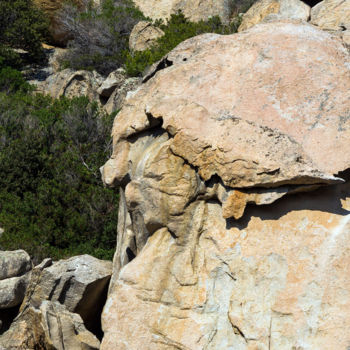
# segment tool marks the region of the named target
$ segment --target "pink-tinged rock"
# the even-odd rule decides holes
[[[115,120],[113,130],[114,153],[102,170],[105,184],[121,186],[117,247],[108,299],[103,314],[104,337],[101,344],[101,350],[161,350],[170,349],[193,350],[300,350],[347,349],[350,345],[350,271],[350,184],[349,180],[350,156],[350,68],[349,53],[341,39],[310,25],[284,22],[259,24],[244,33],[230,36],[202,35],[182,43],[150,71],[141,87],[130,95]]]

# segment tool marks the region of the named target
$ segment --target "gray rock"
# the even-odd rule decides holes
[[[29,305],[39,308],[44,300],[56,301],[64,305],[68,311],[78,313],[84,321],[88,329],[94,329],[97,324],[96,317],[101,311],[104,304],[110,278],[112,271],[112,262],[100,260],[88,255],[81,255],[65,260],[61,260],[45,268],[35,268],[21,309]]]
[[[78,350],[82,349],[87,350],[92,350],[99,349],[100,343],[98,339],[90,332],[85,327],[81,317],[77,314],[69,312],[64,306],[57,302],[43,301],[39,309],[32,306],[25,309],[14,322],[9,330],[0,337],[0,350],[2,345],[6,349],[24,349],[29,350],[34,349],[61,350]]]
[[[29,271],[32,267],[30,256],[23,250],[17,250],[15,251],[0,251],[0,280],[3,280],[7,278],[15,277],[20,276]]]
[[[0,281],[0,309],[6,309],[14,307],[19,305],[22,303],[30,277],[30,271],[29,273],[19,277],[14,277],[3,280]]]

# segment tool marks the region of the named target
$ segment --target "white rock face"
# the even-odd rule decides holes
[[[350,344],[350,295],[350,175],[350,153],[345,151],[350,146],[350,56],[341,39],[307,24],[285,21],[262,24],[242,33],[230,36],[208,34],[193,38],[179,45],[145,78],[145,83],[130,96],[115,120],[113,128],[113,154],[102,170],[105,184],[121,186],[117,249],[114,259],[114,270],[107,303],[104,309],[102,350],[160,350],[169,349],[202,350],[305,350],[346,349]]]

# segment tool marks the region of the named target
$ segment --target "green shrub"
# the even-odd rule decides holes
[[[33,90],[33,89],[29,83],[27,83],[20,72],[16,70],[9,67],[5,67],[5,68],[0,69],[0,90],[1,92],[5,92],[7,94],[13,93],[19,91],[24,93]]]
[[[178,45],[181,42],[189,38],[205,33],[230,34],[236,32],[239,24],[238,19],[232,21],[230,25],[223,25],[219,17],[213,17],[206,21],[192,22],[185,18],[184,14],[180,12],[171,16],[167,24],[161,22],[155,23],[164,31],[165,35],[159,38],[153,48],[140,52],[125,52],[125,65],[128,75],[133,76],[138,76],[142,74],[146,67],[156,62]]]
[[[28,52],[27,56],[30,62],[40,62],[44,61],[45,57],[41,44],[48,32],[48,22],[41,11],[34,6],[31,0],[0,0],[0,67],[6,65],[15,67],[19,67],[21,63],[20,56],[12,49],[21,49]]]
[[[15,93],[0,92],[0,226],[6,230],[0,238],[0,249],[26,249],[36,261],[48,256],[57,259],[77,254],[88,253],[100,258],[111,259],[115,248],[118,198],[114,191],[104,188],[100,178],[99,168],[107,159],[110,146],[110,132],[113,116],[101,114],[96,105],[83,98],[54,100],[42,95],[33,95],[19,91]]]
[[[62,60],[62,67],[67,68],[92,70],[96,70],[101,74],[106,75],[122,66],[124,59],[124,51],[128,49],[128,40],[132,29],[137,22],[145,18],[141,12],[135,8],[131,0],[103,0],[101,8],[96,8],[92,6],[88,6],[86,10],[81,12],[71,4],[66,4],[62,10],[60,15],[62,21],[67,29],[71,32],[74,39],[69,44],[70,49]]]

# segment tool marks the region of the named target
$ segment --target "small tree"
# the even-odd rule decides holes
[[[128,42],[131,31],[135,24],[145,16],[137,9],[136,9],[130,0],[104,0],[100,8],[87,4],[83,7],[87,10],[80,12],[78,8],[70,3],[66,3],[60,13],[60,20],[69,32],[71,32],[74,39],[69,44],[70,49],[63,59],[63,66],[78,69],[96,70],[100,73],[106,75],[112,71],[122,66],[124,59],[124,53],[128,48]]]
[[[10,65],[11,66],[19,66],[21,62],[19,55],[12,49],[22,49],[28,52],[28,57],[31,62],[40,62],[44,60],[45,56],[41,44],[48,32],[48,23],[41,11],[34,6],[31,0],[0,0],[0,66]]]

